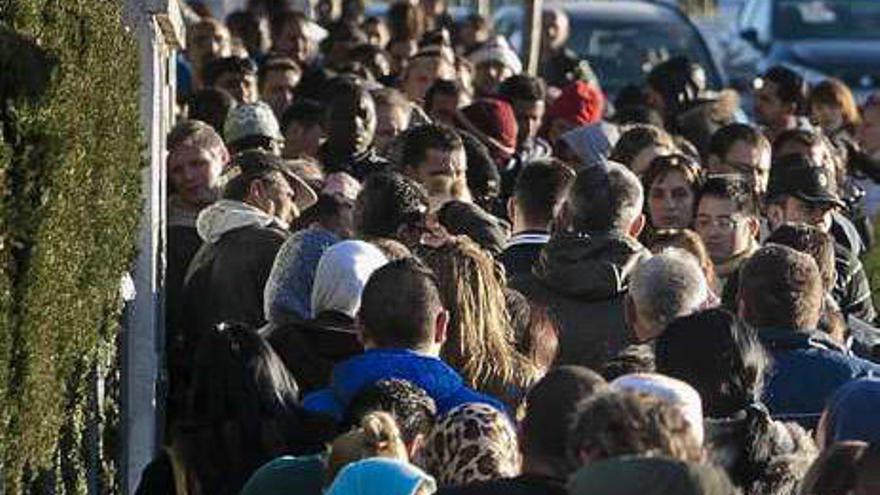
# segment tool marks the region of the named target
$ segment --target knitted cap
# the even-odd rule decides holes
[[[576,126],[580,126],[597,122],[602,118],[604,112],[605,98],[601,91],[594,86],[582,81],[574,81],[563,89],[559,97],[547,109],[545,121],[550,121],[557,118],[561,118]]]

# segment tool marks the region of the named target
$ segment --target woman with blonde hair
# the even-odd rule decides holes
[[[527,388],[540,378],[537,366],[516,350],[513,331],[506,305],[503,273],[490,255],[467,237],[455,237],[438,246],[426,248],[421,254],[421,258],[435,272],[445,307],[450,311],[450,318],[446,341],[441,352],[441,358],[460,373],[470,386],[501,399],[513,410],[517,409]]]
[[[336,438],[332,444],[327,464],[326,485],[332,483],[339,471],[348,464],[364,459],[375,457],[382,457],[408,461],[408,455],[399,429],[393,417],[386,412],[376,411],[367,414],[363,417],[358,427]]]

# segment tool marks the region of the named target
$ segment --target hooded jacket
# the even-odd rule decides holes
[[[405,349],[374,349],[340,363],[333,370],[330,387],[307,395],[304,400],[304,409],[311,411],[326,414],[341,420],[345,410],[352,400],[363,388],[381,380],[394,378],[407,380],[422,388],[436,403],[438,414],[442,415],[459,405],[472,402],[489,404],[502,412],[507,410],[499,401],[468,388],[455,370],[438,358],[424,355]]]
[[[204,242],[190,264],[185,281],[183,295],[185,312],[186,348],[193,351],[200,336],[217,324],[226,321],[236,321],[255,326],[260,326],[265,323],[263,307],[264,288],[277,253],[287,236],[287,231],[277,218],[243,202],[228,200],[221,200],[204,210],[197,218],[197,231]]]
[[[531,274],[512,278],[511,287],[523,293],[531,302],[548,307],[559,326],[559,354],[556,364],[576,364],[600,370],[605,361],[629,344],[630,336],[624,318],[622,301],[628,289],[629,277],[640,261],[648,258],[651,254],[632,237],[616,232],[597,232],[574,235],[567,234],[551,239],[544,249]]]
[[[759,330],[759,338],[773,358],[773,367],[768,376],[764,394],[764,399],[774,418],[794,421],[807,429],[815,428],[827,400],[842,385],[854,379],[880,376],[880,366],[870,362],[850,355],[823,332],[765,328]]]

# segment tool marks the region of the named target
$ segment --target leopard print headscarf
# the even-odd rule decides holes
[[[518,476],[520,470],[521,460],[515,431],[510,421],[503,413],[488,405],[479,403],[472,403],[459,406],[451,410],[434,428],[421,452],[421,465],[435,477],[440,486],[462,485],[480,481]]]

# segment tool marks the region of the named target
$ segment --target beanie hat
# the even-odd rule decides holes
[[[250,104],[242,104],[229,111],[224,127],[224,138],[227,143],[232,144],[249,137],[263,137],[278,141],[283,141],[278,122],[270,106],[261,101]]]
[[[499,35],[487,41],[473,52],[468,58],[475,66],[489,61],[498,62],[506,66],[516,75],[522,72],[522,63],[515,51],[510,46],[504,37]]]
[[[464,128],[478,136],[490,149],[494,158],[508,158],[516,151],[518,127],[513,107],[506,101],[495,98],[486,98],[478,100],[465,108],[461,111]]]
[[[545,121],[549,122],[554,119],[561,118],[576,126],[580,126],[597,122],[602,118],[604,112],[605,98],[601,91],[594,86],[582,81],[574,81],[563,89],[559,96],[549,107],[546,113]]]

